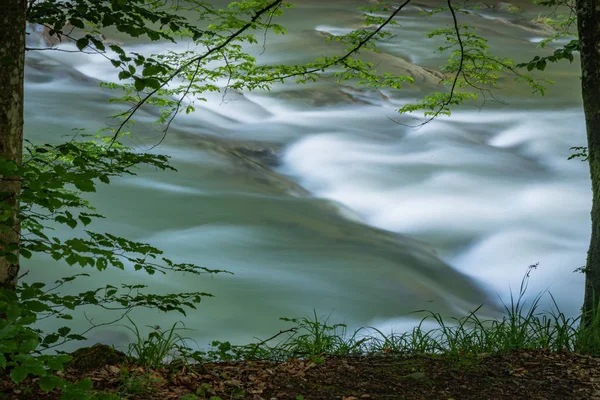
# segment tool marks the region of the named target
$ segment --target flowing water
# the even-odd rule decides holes
[[[545,75],[557,82],[544,97],[533,95],[527,87],[503,78],[496,95],[506,103],[487,102],[483,108],[466,107],[414,130],[412,118],[398,116],[395,110],[435,87],[426,77],[419,76],[401,92],[357,90],[329,79],[307,86],[277,85],[271,93],[215,94],[195,113],[177,118],[164,143],[155,151],[170,155],[178,173],[142,169],[138,176],[119,179],[90,197],[108,220],[98,222],[95,228],[156,245],[174,259],[231,271],[234,275],[196,277],[171,275],[147,277],[129,270],[97,273],[71,290],[81,290],[116,282],[144,282],[156,293],[202,290],[214,294],[183,320],[199,343],[214,339],[246,342],[254,336],[269,336],[282,326],[277,317],[308,315],[313,309],[354,325],[371,325],[402,330],[415,324],[410,311],[424,309],[458,315],[485,302],[489,315],[499,306],[496,294],[506,300],[511,285],[515,291],[528,265],[540,262],[531,282],[531,294],[549,288],[567,314],[575,315],[582,298],[582,276],[571,271],[584,264],[589,235],[590,186],[586,164],[568,158],[571,146],[585,145],[584,124],[579,95],[578,64],[550,65]],[[108,117],[122,108],[106,101],[114,94],[99,87],[97,79],[116,79],[116,72],[104,60],[85,55],[50,52],[28,53],[26,77],[26,134],[31,141],[57,142],[74,127],[94,130],[112,122]],[[323,34],[338,34],[360,25],[359,0],[324,2],[304,0],[281,21],[290,30],[286,36],[268,36],[264,61],[300,62],[343,49],[324,42]],[[425,39],[425,32],[450,23],[447,13],[425,18],[417,6],[400,13],[393,39],[381,45],[382,54],[365,54],[379,66],[401,72],[409,62],[436,69],[445,57],[432,51],[437,42]],[[522,15],[486,8],[461,20],[477,26],[488,38],[493,52],[525,62],[540,51],[535,45],[545,34],[524,23],[540,10],[528,7]],[[278,151],[278,163],[274,172],[250,169],[214,146],[256,143]],[[155,115],[141,112],[131,145],[143,150],[159,140],[162,132],[151,123]],[[28,279],[50,281],[77,271],[37,258],[27,264]],[[138,324],[168,326],[182,317],[141,310],[131,314]],[[91,335],[92,340],[122,344],[128,340],[125,329],[103,327]],[[128,49],[143,52],[163,51],[173,45],[129,42]],[[107,315],[88,310],[98,323]],[[85,328],[84,317],[75,322]]]

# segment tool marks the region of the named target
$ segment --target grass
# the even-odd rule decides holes
[[[385,333],[373,327],[365,327],[350,331],[344,323],[330,323],[331,315],[320,317],[315,310],[311,317],[281,319],[292,324],[291,328],[279,332],[268,339],[245,345],[234,345],[228,342],[213,341],[210,351],[192,350],[185,344],[187,339],[178,333],[183,327],[177,323],[167,330],[154,329],[145,339],[136,325],[130,319],[136,340],[129,347],[129,355],[135,357],[140,365],[158,367],[170,358],[176,361],[195,362],[246,360],[264,360],[281,361],[296,357],[309,359],[318,364],[323,362],[326,355],[417,354],[462,356],[500,353],[521,349],[544,349],[554,352],[564,351],[600,355],[600,307],[593,311],[593,322],[587,327],[580,326],[580,318],[567,317],[560,310],[553,296],[549,293],[542,292],[527,302],[526,295],[531,271],[537,267],[533,265],[528,268],[517,293],[511,291],[509,303],[502,303],[505,312],[500,319],[481,319],[478,315],[481,306],[461,318],[444,318],[441,314],[423,310],[415,312],[425,315],[412,331],[400,333]],[[547,311],[540,310],[540,302],[545,294],[551,298],[551,309]],[[425,329],[424,324],[433,320],[438,328]]]
[[[148,367],[158,367],[162,365],[170,359],[177,359],[181,360],[181,355],[188,347],[186,341],[192,339],[180,335],[179,331],[186,329],[182,322],[175,323],[168,330],[161,330],[160,327],[154,327],[148,336],[144,337],[137,325],[128,317],[127,317],[132,326],[126,326],[134,335],[135,341],[129,344],[127,353],[129,357],[135,358],[138,364]]]
[[[423,310],[415,312],[425,315],[412,331],[400,333],[385,333],[373,327],[363,327],[350,332],[343,323],[330,323],[330,315],[321,317],[313,310],[313,316],[295,319],[281,318],[295,325],[291,328],[282,331],[270,338],[250,345],[236,346],[226,342],[213,342],[214,349],[203,354],[197,361],[241,360],[264,359],[280,361],[294,357],[309,358],[317,362],[321,361],[324,355],[418,354],[463,356],[467,355],[492,354],[521,349],[544,349],[554,352],[564,351],[600,355],[600,307],[593,311],[593,323],[586,327],[580,326],[581,317],[574,318],[564,315],[551,293],[542,292],[527,302],[526,295],[531,272],[538,265],[532,265],[528,269],[516,294],[511,291],[509,303],[502,302],[504,314],[500,319],[481,319],[478,315],[481,306],[461,318],[445,318],[441,314]],[[551,310],[540,310],[540,302],[545,294],[551,298]],[[425,330],[424,326],[427,321],[434,321],[438,328]]]
[[[180,397],[185,400],[228,399],[245,398],[254,390],[266,390],[273,385],[282,388],[295,387],[294,397],[318,393],[327,398],[349,396],[347,372],[352,369],[363,381],[359,385],[367,385],[373,390],[417,390],[423,398],[443,398],[447,387],[460,388],[467,384],[471,390],[482,391],[493,398],[495,385],[504,385],[500,390],[527,383],[519,379],[535,375],[536,382],[544,380],[548,365],[552,364],[551,376],[564,375],[565,369],[574,368],[579,372],[560,381],[548,381],[554,391],[559,390],[563,398],[569,398],[573,386],[589,375],[588,358],[580,358],[575,352],[600,356],[600,306],[594,309],[587,325],[580,324],[581,318],[571,318],[561,312],[551,293],[542,292],[530,299],[526,296],[531,271],[537,266],[530,266],[517,292],[510,295],[508,302],[502,303],[504,312],[499,319],[484,319],[479,316],[481,306],[461,318],[448,318],[430,311],[417,311],[424,316],[411,331],[386,333],[373,327],[367,327],[351,330],[344,324],[331,322],[331,315],[321,316],[314,310],[310,317],[281,319],[293,325],[268,338],[244,345],[215,341],[209,350],[191,350],[187,344],[188,339],[180,333],[187,328],[179,321],[166,330],[155,326],[146,337],[132,320],[129,329],[136,337],[127,349],[131,360],[121,367],[118,377],[99,367],[102,384],[91,398],[97,400],[160,399],[170,386],[182,384],[176,379],[196,379],[196,386],[179,387]],[[309,387],[295,375],[308,375],[314,368],[321,368],[311,378]],[[541,310],[543,296],[550,296],[550,310]],[[538,390],[540,396],[547,396],[537,385],[527,390]],[[282,370],[283,381],[273,379]],[[544,365],[545,370],[535,370],[535,365]],[[239,363],[218,363],[222,361],[243,361]],[[432,320],[436,328],[426,328]],[[538,362],[530,363],[533,356]]]

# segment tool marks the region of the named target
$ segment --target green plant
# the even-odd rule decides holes
[[[579,328],[575,335],[575,342],[574,349],[579,352],[596,355],[596,356],[600,355],[600,303],[588,311],[590,315],[586,323],[580,323]]]
[[[39,386],[44,391],[48,392],[56,388],[63,389],[63,399],[77,398],[79,396],[86,396],[88,391],[92,389],[92,384],[90,380],[84,380],[74,384],[66,381],[53,374],[57,371],[62,371],[65,365],[71,358],[67,355],[60,355],[36,354],[42,342],[41,332],[31,327],[37,320],[38,313],[48,307],[34,298],[28,298],[25,292],[19,299],[17,292],[0,288],[0,308],[3,312],[0,321],[0,369],[9,373],[10,378],[16,385],[22,382],[30,375],[38,377]]]
[[[109,183],[112,177],[135,173],[133,169],[138,164],[149,164],[161,169],[168,169],[167,158],[130,151],[118,144],[98,138],[90,141],[77,142],[73,141],[59,145],[27,146],[22,166],[0,161],[0,176],[18,176],[22,178],[21,204],[19,215],[24,233],[20,245],[20,256],[28,258],[34,253],[44,253],[57,260],[63,260],[69,264],[105,270],[109,265],[123,270],[128,262],[137,270],[142,270],[150,274],[171,272],[208,273],[216,272],[189,264],[173,262],[162,255],[160,250],[146,244],[132,241],[109,234],[100,234],[85,229],[85,238],[77,237],[64,240],[51,236],[52,224],[64,224],[71,228],[86,227],[96,218],[102,218],[83,197],[85,192],[94,192],[98,182]],[[145,286],[123,284],[119,287],[111,285],[74,294],[64,295],[59,292],[63,287],[90,275],[83,273],[59,279],[53,284],[21,282],[15,291],[0,289],[0,307],[6,318],[0,318],[0,369],[10,373],[12,381],[17,385],[31,375],[37,378],[41,389],[47,391],[57,388],[64,390],[66,396],[84,396],[91,387],[91,382],[85,381],[72,385],[55,376],[54,372],[62,370],[71,357],[66,355],[52,356],[47,352],[71,341],[83,340],[91,329],[118,321],[130,311],[138,307],[153,308],[164,311],[177,311],[185,314],[185,309],[192,308],[208,293],[184,293],[161,295],[143,293]],[[97,306],[117,311],[115,318],[93,324],[82,332],[74,332],[66,325],[53,332],[43,332],[33,327],[38,320],[52,318],[69,321],[72,317],[71,311],[85,306]],[[0,256],[12,262],[18,261],[11,252],[15,246],[8,246],[0,251]],[[11,207],[3,201],[0,205],[0,222],[5,223]],[[76,132],[79,137],[86,136],[81,132]]]
[[[218,342],[218,351],[212,356],[216,359],[250,359],[249,355],[263,354],[277,360],[295,357],[305,357],[316,363],[324,363],[326,355],[341,354],[442,354],[460,359],[477,360],[472,356],[522,349],[547,349],[551,351],[577,351],[596,355],[600,354],[600,307],[594,309],[593,325],[587,326],[580,324],[581,317],[570,318],[561,312],[555,298],[549,293],[551,309],[547,311],[540,311],[540,301],[546,293],[542,292],[528,301],[526,296],[531,272],[537,268],[537,264],[528,267],[517,293],[510,292],[510,302],[502,303],[504,313],[500,318],[485,320],[478,316],[481,306],[463,317],[447,317],[428,311],[416,311],[426,314],[414,328],[408,332],[387,334],[373,327],[356,329],[349,335],[344,324],[331,324],[328,317],[320,319],[314,310],[312,318],[282,319],[295,324],[293,328],[283,331],[266,340],[251,345],[234,346],[227,342]],[[283,334],[288,336],[270,347],[267,343]],[[438,327],[431,329],[423,328],[428,321],[433,321]],[[256,348],[262,348],[263,353],[256,353]]]
[[[208,397],[212,393],[213,389],[210,383],[203,382],[196,390],[195,394],[201,397]]]
[[[531,272],[538,265],[531,265],[522,280],[517,296],[511,292],[509,304],[503,303],[504,313],[501,319],[481,320],[477,315],[480,307],[461,318],[445,318],[440,314],[427,311],[419,311],[427,314],[412,331],[399,334],[386,334],[372,327],[377,336],[370,343],[370,352],[399,353],[427,353],[457,355],[501,352],[519,349],[548,349],[552,351],[573,350],[585,351],[591,354],[598,354],[600,339],[596,329],[589,329],[579,324],[580,318],[567,318],[560,310],[553,296],[549,294],[552,306],[551,311],[539,311],[539,305],[544,292],[534,296],[529,305],[525,299]],[[433,320],[439,327],[426,331],[422,325],[429,320]]]
[[[93,393],[90,400],[124,400],[123,397],[119,396],[116,394],[108,392],[97,392]]]
[[[162,330],[158,327],[153,327],[153,329],[145,339],[137,325],[127,316],[132,327],[126,326],[135,336],[135,341],[128,346],[128,356],[136,358],[138,364],[148,367],[159,367],[169,358],[173,358],[178,356],[178,350],[182,348],[187,348],[186,341],[191,339],[181,336],[177,331],[185,328],[182,322],[177,322],[172,325],[170,329]]]
[[[246,393],[244,390],[238,387],[232,387],[229,393],[230,398],[233,399],[242,399],[245,397]]]
[[[297,356],[304,356],[308,357],[326,354],[346,354],[359,353],[362,347],[368,340],[368,338],[358,338],[361,329],[355,330],[351,335],[347,335],[347,326],[341,323],[330,325],[329,322],[330,315],[323,319],[313,310],[313,315],[312,319],[307,317],[299,318],[279,318],[284,321],[294,323],[295,327],[285,342],[279,345],[288,353]]]
[[[118,395],[125,398],[133,396],[137,396],[145,394],[152,394],[155,390],[153,384],[160,382],[160,380],[152,377],[148,374],[141,373],[136,371],[132,372],[125,368],[121,368],[120,373],[120,383],[117,392]]]

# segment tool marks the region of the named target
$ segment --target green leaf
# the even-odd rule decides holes
[[[21,366],[17,366],[11,370],[10,375],[13,382],[17,384],[23,381],[28,375],[28,371],[24,368]]]
[[[150,65],[145,66],[142,73],[143,76],[146,77],[152,76],[157,74],[160,73],[161,69],[158,66],[150,64]]]
[[[37,338],[33,338],[25,340],[20,344],[20,345],[18,349],[19,352],[25,353],[29,353],[35,350],[36,350],[39,345],[39,342]]]
[[[56,379],[58,378],[50,375],[44,375],[46,376],[41,376],[39,380],[39,385],[40,389],[46,392],[49,392],[53,390],[57,385],[56,384]]]
[[[88,391],[92,390],[93,386],[93,385],[92,381],[88,378],[78,382],[77,384],[77,388],[84,391]]]
[[[145,89],[146,85],[145,80],[135,77],[134,76],[135,80],[134,85],[136,90],[139,91],[141,91]]]
[[[95,38],[92,38],[90,39],[96,48],[97,50],[101,51],[105,51],[105,46],[102,41]]]
[[[60,355],[54,356],[52,356],[47,360],[46,361],[46,365],[51,369],[57,371],[62,371],[64,368],[64,364],[72,360],[72,357],[68,355],[64,354]]]
[[[16,304],[12,303],[7,306],[5,313],[6,313],[6,318],[8,322],[15,322],[20,315],[21,317],[21,310],[19,306]]]
[[[116,53],[120,55],[125,55],[125,54],[124,50],[119,46],[114,44],[109,46],[111,50],[112,50]]]
[[[89,44],[89,37],[85,36],[87,37],[80,38],[80,39],[76,41],[76,45],[79,50],[81,51],[85,49]]]
[[[151,88],[152,89],[160,89],[161,85],[160,81],[158,79],[152,78],[146,78],[148,79],[144,79],[146,86]]]
[[[84,25],[83,21],[77,18],[73,18],[68,21],[74,26],[80,29],[84,29],[85,26]]]
[[[71,328],[65,326],[60,328],[59,327],[58,331],[57,331],[60,336],[66,336],[71,332]]]
[[[90,180],[77,180],[73,182],[73,183],[77,189],[78,189],[84,192],[96,192],[94,183]]]
[[[59,338],[59,335],[55,334],[50,334],[46,336],[45,336],[42,343],[45,345],[49,345],[57,342]]]
[[[51,308],[48,305],[42,302],[35,300],[31,300],[33,301],[28,301],[23,303],[24,308],[25,308],[36,313],[45,312],[43,311],[47,311]]]
[[[77,258],[74,254],[70,254],[65,260],[70,266],[73,266],[76,262],[77,264]]]
[[[103,257],[96,259],[96,268],[101,271],[106,269],[108,265],[108,264],[107,260]]]
[[[86,216],[81,215],[77,218],[86,226],[89,225],[91,223],[92,219]]]
[[[8,325],[1,328],[0,329],[0,340],[12,339],[15,337],[19,330],[16,326],[12,325]]]
[[[544,71],[546,67],[547,64],[545,60],[542,60],[537,63],[537,69],[541,71]]]
[[[17,264],[19,263],[19,259],[18,258],[15,254],[11,253],[6,253],[5,252],[4,257],[8,263],[13,264]]]

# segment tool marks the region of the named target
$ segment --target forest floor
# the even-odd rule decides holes
[[[263,399],[290,399],[294,400],[333,399],[347,400],[370,399],[477,399],[481,400],[496,399],[600,399],[600,358],[565,352],[557,353],[541,350],[519,350],[499,355],[459,356],[343,356],[323,357],[314,362],[296,359],[278,363],[267,361],[243,361],[212,363],[175,368],[147,369],[129,363],[121,365],[107,365],[87,371],[68,367],[62,374],[64,378],[75,381],[88,377],[92,380],[95,391],[102,394],[92,398],[109,400],[124,399],[130,400]],[[16,388],[5,378],[0,387],[0,399],[59,399],[60,392],[41,393],[35,381],[29,378]]]

